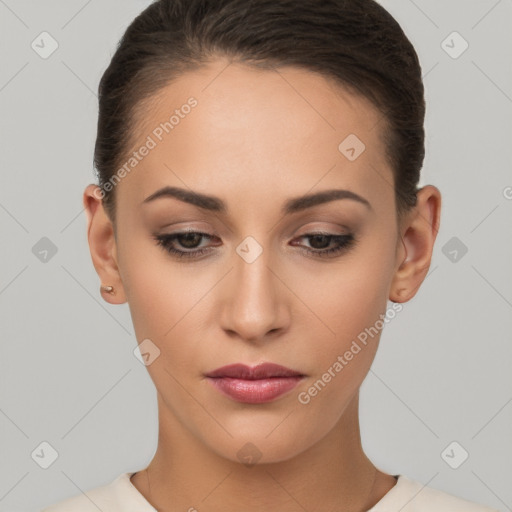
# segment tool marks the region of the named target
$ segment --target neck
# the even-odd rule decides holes
[[[394,478],[378,471],[365,454],[361,445],[358,410],[359,398],[357,393],[347,407],[336,426],[318,443],[290,459],[278,462],[248,466],[222,457],[215,453],[183,427],[162,403],[159,394],[159,439],[155,456],[145,471],[134,474],[132,482],[154,508],[163,512],[208,508],[211,512],[228,512],[243,509],[248,512],[265,510],[296,511],[302,509],[311,512],[325,510],[342,510],[346,512],[366,511],[378,502],[396,482]]]

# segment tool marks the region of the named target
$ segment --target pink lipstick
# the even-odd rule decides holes
[[[221,367],[205,375],[215,388],[235,401],[254,404],[269,402],[293,389],[305,376],[299,372],[273,363],[265,363],[252,367],[242,364],[234,364]]]

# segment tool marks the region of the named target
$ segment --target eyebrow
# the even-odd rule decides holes
[[[341,189],[332,189],[288,199],[284,204],[281,211],[283,215],[295,213],[312,207],[318,205],[336,200],[345,199],[349,199],[357,201],[364,205],[371,210],[373,209],[368,200],[357,194],[349,190]],[[146,204],[159,198],[168,197],[174,198],[193,205],[199,208],[223,214],[227,213],[227,205],[223,200],[215,196],[207,195],[178,187],[166,186],[156,191],[143,200],[142,204]]]

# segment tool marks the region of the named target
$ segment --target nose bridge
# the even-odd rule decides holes
[[[269,250],[252,237],[248,235],[239,245],[234,256],[234,270],[231,276],[230,287],[226,310],[223,315],[223,327],[228,330],[237,332],[240,337],[247,339],[256,339],[263,338],[269,331],[274,330],[282,326],[282,321],[279,317],[283,307],[278,289],[279,281],[276,277],[272,268],[272,256]]]

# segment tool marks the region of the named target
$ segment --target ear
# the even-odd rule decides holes
[[[400,227],[400,236],[399,247],[397,251],[397,268],[391,284],[390,300],[394,302],[407,302],[414,296],[427,275],[430,266],[434,244],[440,225],[441,201],[441,192],[434,186],[428,185],[421,188],[417,194],[417,203]]]
[[[83,203],[85,208],[87,219],[87,236],[93,264],[100,278],[102,284],[107,286],[110,285],[114,287],[114,294],[103,291],[100,292],[105,300],[112,304],[121,304],[126,302],[125,291],[122,283],[118,265],[117,254],[117,248],[113,224],[106,213],[102,202],[103,192],[99,186],[91,184],[86,187],[83,196]]]

